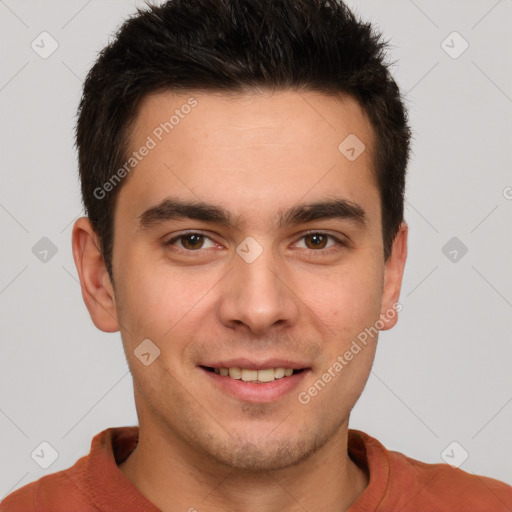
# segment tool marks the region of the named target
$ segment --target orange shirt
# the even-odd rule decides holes
[[[512,487],[495,479],[474,475],[445,464],[427,464],[407,457],[400,453],[388,450],[375,439],[358,430],[349,430],[348,447],[351,458],[359,465],[368,468],[370,479],[368,487],[350,508],[348,512],[428,512],[504,512],[512,510]],[[0,512],[160,512],[131,483],[118,468],[117,464],[125,460],[136,445],[138,437],[138,427],[120,427],[106,429],[93,438],[89,455],[82,457],[69,469],[48,475],[17,490],[4,499],[0,506]]]

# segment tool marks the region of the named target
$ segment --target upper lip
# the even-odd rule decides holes
[[[234,359],[230,359],[206,362],[199,365],[212,368],[227,368],[236,367],[246,369],[260,370],[262,369],[279,368],[304,369],[309,368],[309,364],[285,359],[277,359],[277,358],[262,360],[258,361],[254,359],[242,358],[238,358]]]

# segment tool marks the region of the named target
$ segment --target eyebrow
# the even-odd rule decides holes
[[[239,229],[239,217],[235,217],[223,207],[198,201],[186,201],[176,198],[166,198],[158,204],[144,211],[139,217],[139,229],[143,230],[165,222],[180,219],[192,219],[209,223],[214,223],[233,229]],[[338,198],[330,200],[297,204],[287,210],[278,211],[277,226],[281,229],[303,223],[308,223],[316,220],[331,219],[349,220],[361,226],[365,226],[367,218],[364,209],[358,204],[342,198]]]

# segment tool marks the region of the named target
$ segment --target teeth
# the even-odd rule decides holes
[[[285,376],[285,369],[283,368],[277,368],[275,369],[274,370],[274,375],[276,379],[277,379],[281,378]]]
[[[214,372],[219,375],[224,376],[229,376],[229,377],[237,380],[241,380],[245,382],[253,382],[264,383],[271,382],[276,379],[279,379],[293,375],[293,369],[289,368],[288,369],[282,368],[273,368],[257,370],[251,369],[244,369],[236,367],[231,367],[229,368],[215,368]]]
[[[258,379],[258,371],[256,370],[242,369],[241,372],[241,377],[244,382],[252,382]]]
[[[240,380],[242,377],[242,371],[241,369],[236,367],[231,367],[233,368],[229,368],[229,377],[234,378],[232,379]]]
[[[270,382],[274,380],[275,376],[275,370],[273,369],[266,369],[262,370],[258,370],[257,373],[257,380],[261,382]]]

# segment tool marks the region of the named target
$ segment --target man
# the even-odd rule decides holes
[[[77,138],[83,199],[88,217],[77,220],[73,230],[73,251],[84,298],[94,324],[104,332],[120,331],[133,380],[139,427],[110,428],[94,437],[90,453],[70,468],[23,487],[3,500],[0,511],[285,511],[503,511],[512,509],[512,487],[493,479],[474,475],[444,464],[426,464],[388,450],[369,435],[348,428],[350,414],[366,383],[373,362],[379,330],[391,329],[397,322],[400,289],[407,251],[407,228],[402,215],[410,133],[399,91],[384,63],[384,45],[370,25],[359,22],[339,0],[174,0],[142,12],[127,21],[88,74],[79,111]]]

